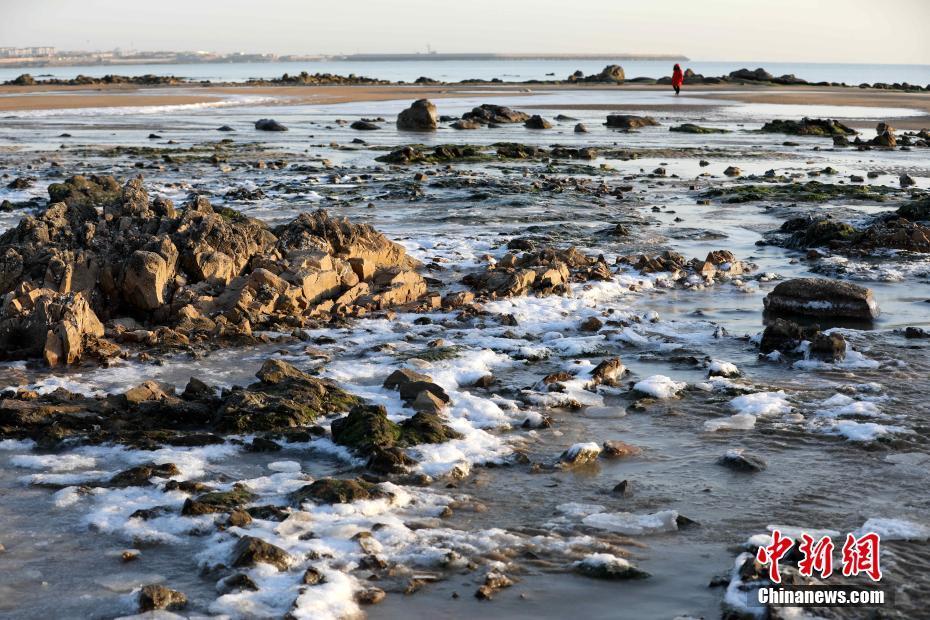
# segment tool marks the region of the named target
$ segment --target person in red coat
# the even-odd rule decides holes
[[[677,96],[680,92],[680,90],[683,83],[683,73],[680,67],[680,65],[676,63],[673,68],[672,81],[672,85]]]

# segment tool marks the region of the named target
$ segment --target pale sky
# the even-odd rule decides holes
[[[440,52],[676,53],[698,60],[752,60],[930,64],[930,0],[615,0],[36,0],[0,0],[0,46],[52,45],[60,49],[102,49],[243,51],[285,54],[327,54],[373,52],[423,52],[428,44]]]

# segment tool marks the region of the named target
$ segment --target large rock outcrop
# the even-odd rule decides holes
[[[879,317],[880,311],[871,289],[847,282],[820,278],[799,278],[781,282],[763,300],[766,312],[773,314],[799,315],[817,317],[835,317],[866,320],[871,320]]]
[[[46,343],[50,363],[74,362],[81,357],[81,338],[104,336],[101,321],[113,326],[114,336],[140,331],[112,321],[129,317],[130,323],[151,329],[166,326],[183,332],[182,340],[196,334],[208,338],[229,333],[250,334],[254,326],[300,327],[315,316],[354,315],[418,300],[426,291],[426,283],[415,270],[419,266],[404,250],[371,227],[329,217],[325,211],[304,213],[290,222],[273,228],[230,209],[215,209],[201,196],[177,210],[169,200],[149,197],[138,177],[120,187],[112,177],[73,177],[49,188],[53,202],[44,212],[23,218],[17,226],[0,236],[0,295],[5,295],[0,312],[0,346],[6,358],[40,356],[40,343]]]
[[[420,132],[433,131],[437,129],[438,123],[437,108],[433,103],[426,99],[421,99],[414,102],[411,106],[400,113],[397,118],[397,129],[404,131],[416,131]]]

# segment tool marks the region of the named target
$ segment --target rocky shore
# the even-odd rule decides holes
[[[461,104],[413,95],[402,106],[291,113],[278,109],[202,112],[161,124],[142,114],[121,119],[131,130],[27,119],[48,143],[1,150],[4,231],[0,236],[0,516],[12,525],[0,534],[0,558],[19,574],[12,590],[0,583],[0,603],[42,615],[39,581],[53,584],[63,614],[117,616],[155,611],[240,617],[334,618],[506,614],[515,608],[541,616],[624,606],[640,616],[759,617],[740,601],[768,578],[751,557],[774,523],[852,531],[867,525],[887,532],[888,584],[922,592],[927,532],[921,528],[926,402],[925,266],[930,249],[925,131],[899,131],[891,119],[864,130],[842,118],[789,118],[729,121],[683,112],[529,110],[517,98]],[[572,84],[621,83],[623,68],[610,66],[597,76],[572,75]],[[341,77],[298,75],[274,84],[318,84]],[[726,80],[792,83],[751,71]],[[66,535],[34,555],[29,539]],[[900,618],[918,608],[903,600]]]

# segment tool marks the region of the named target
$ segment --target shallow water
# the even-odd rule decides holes
[[[502,256],[508,239],[523,235],[604,255],[610,264],[617,255],[671,248],[691,259],[723,247],[758,268],[749,275],[710,287],[668,288],[657,277],[624,271],[613,282],[578,286],[569,297],[519,298],[485,304],[492,317],[462,321],[439,311],[423,326],[412,313],[307,333],[310,343],[333,357],[325,363],[304,355],[304,343],[215,352],[202,360],[179,355],[155,365],[129,361],[107,369],[80,368],[54,374],[19,363],[0,368],[9,386],[23,381],[45,392],[59,386],[86,393],[119,391],[150,378],[182,386],[192,374],[219,385],[248,384],[266,356],[277,355],[305,369],[317,368],[355,393],[384,405],[395,420],[409,415],[395,394],[380,388],[384,377],[437,338],[462,347],[457,358],[420,364],[452,397],[451,423],[466,439],[417,449],[423,471],[439,479],[428,488],[404,488],[395,503],[313,510],[308,521],[261,522],[249,528],[295,553],[322,552],[329,585],[299,607],[312,618],[354,613],[350,592],[368,577],[352,567],[362,554],[351,535],[372,529],[385,557],[405,568],[376,584],[390,592],[383,604],[365,609],[371,618],[512,617],[671,618],[678,614],[719,617],[724,591],[706,584],[730,570],[740,545],[772,524],[851,532],[876,516],[906,520],[911,528],[927,527],[928,341],[906,340],[895,328],[930,325],[930,271],[917,259],[850,259],[843,272],[874,289],[883,315],[868,329],[843,329],[853,351],[842,364],[790,363],[761,359],[750,338],[762,331],[762,298],[779,279],[811,274],[815,266],[796,251],[755,243],[792,213],[824,210],[860,217],[895,208],[897,203],[811,205],[697,204],[699,189],[729,183],[722,170],[736,164],[747,174],[806,175],[831,165],[839,178],[881,169],[873,183],[893,186],[905,170],[926,190],[930,181],[926,152],[833,150],[830,141],[755,133],[765,119],[798,116],[797,110],[680,97],[686,108],[652,114],[664,125],[620,134],[602,127],[604,112],[562,109],[565,105],[610,103],[648,106],[677,100],[657,94],[614,91],[515,96],[503,94],[440,101],[440,113],[457,115],[482,102],[553,106],[542,115],[569,114],[587,125],[591,133],[576,136],[573,119],[541,133],[518,126],[424,136],[399,134],[389,122],[378,132],[357,132],[335,122],[373,116],[392,118],[407,102],[306,106],[238,105],[218,108],[20,116],[0,120],[0,172],[37,177],[35,187],[17,192],[0,188],[0,201],[41,197],[58,175],[103,173],[125,178],[141,171],[149,189],[181,202],[192,190],[274,224],[319,207],[372,224],[426,263],[437,257],[445,270],[429,273],[450,290],[487,255]],[[138,462],[176,462],[186,478],[224,485],[243,479],[262,497],[257,504],[275,503],[309,477],[357,475],[357,461],[325,438],[267,455],[246,453],[235,444],[199,449],[166,448],[156,455],[121,448],[70,446],[52,455],[15,442],[0,443],[0,612],[11,617],[113,617],[133,612],[132,588],[161,580],[191,597],[189,613],[282,616],[297,596],[298,569],[278,576],[254,569],[260,592],[219,596],[216,573],[200,570],[227,558],[230,538],[207,520],[170,516],[145,522],[127,518],[137,508],[182,503],[184,495],[154,487],[126,490],[82,487]],[[436,166],[421,195],[413,191],[415,166],[395,172],[372,161],[388,147],[415,141],[428,144],[518,142],[656,150],[638,159],[551,163],[536,161]],[[554,406],[560,394],[541,392],[535,384],[551,371],[576,370],[583,377],[601,358],[620,356],[634,382],[660,374],[689,385],[676,396],[637,407],[625,387],[592,394],[574,385],[568,395],[591,404],[578,412]],[[930,549],[922,540],[886,543],[882,562],[898,603],[891,617],[919,617],[930,588],[926,573]],[[643,454],[575,471],[536,471],[515,453],[546,465],[575,443],[616,439],[640,446]],[[652,576],[640,582],[600,582],[572,574],[571,563],[600,550],[623,554]],[[699,522],[697,527],[631,536],[602,527],[606,524],[670,510]],[[529,191],[528,183],[541,177],[591,177],[612,186],[632,184],[622,200],[575,191]],[[732,473],[715,462],[731,448],[744,448],[767,459],[768,470],[755,474]],[[472,597],[488,569],[498,566],[518,582],[488,603]],[[244,145],[229,173],[205,163],[213,143],[226,136]],[[146,154],[106,152],[114,146],[189,149],[192,160],[165,164]],[[807,110],[857,122],[910,112],[873,109]],[[740,378],[709,383],[704,359],[725,360],[739,367]],[[740,413],[757,416],[751,429],[712,432],[704,424]],[[682,121],[729,129],[734,133],[696,136],[667,131]],[[402,594],[407,577],[423,572],[439,578],[411,596]],[[271,136],[250,128],[261,117],[275,117],[291,130]],[[254,201],[227,200],[224,193],[235,187],[263,190],[265,197]],[[577,331],[580,322],[593,315],[609,323],[598,336]],[[552,428],[521,429],[522,421],[541,412],[553,418]],[[312,168],[256,169],[249,162],[279,160]],[[489,371],[499,380],[491,391],[466,387]],[[621,221],[635,231],[627,238],[601,232]],[[628,498],[609,492],[622,479],[635,489]],[[140,548],[140,559],[122,565],[119,551]],[[518,325],[509,329],[492,318],[513,313]],[[13,226],[22,212],[0,214],[2,227]],[[646,175],[660,165],[668,171],[663,179]],[[469,472],[462,479],[442,477],[455,469]],[[452,506],[451,516],[437,518],[442,506]],[[217,134],[223,123],[237,132]]]

